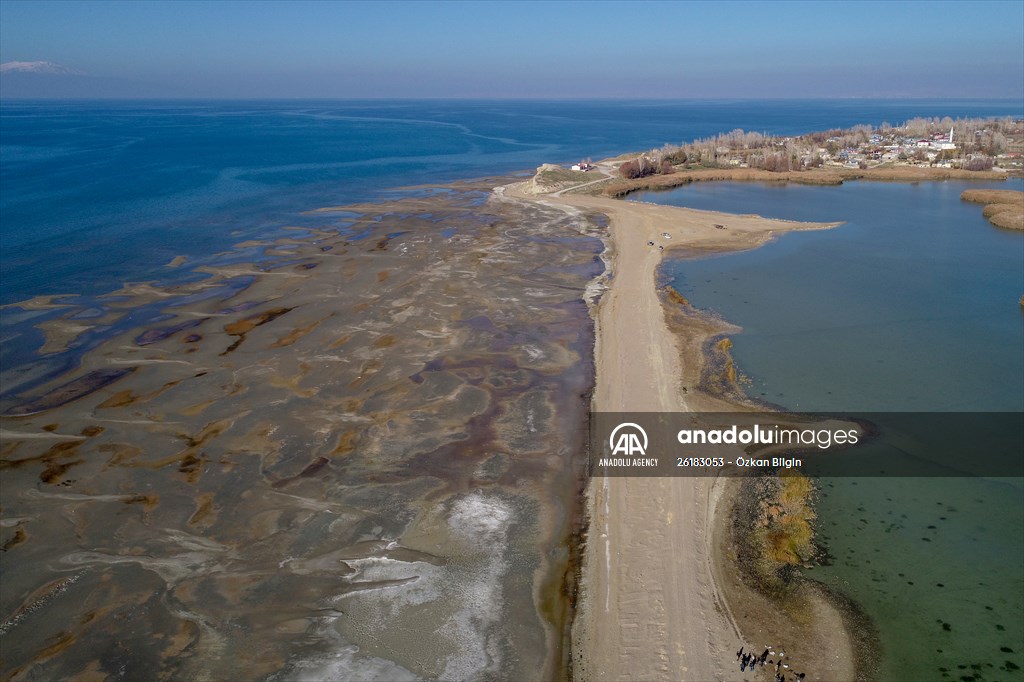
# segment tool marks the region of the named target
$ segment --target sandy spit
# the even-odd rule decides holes
[[[586,503],[590,524],[583,562],[581,591],[572,634],[573,679],[581,680],[714,680],[736,678],[735,651],[762,633],[737,610],[748,611],[750,595],[735,588],[721,528],[730,493],[726,481],[703,478],[629,478],[591,479]],[[714,411],[744,409],[687,387],[695,386],[703,361],[701,346],[711,335],[722,332],[712,324],[695,323],[691,330],[670,326],[655,280],[664,250],[684,249],[694,253],[753,249],[785,231],[830,228],[840,223],[802,223],[646,204],[578,194],[533,196],[522,183],[502,190],[507,197],[605,214],[610,222],[606,257],[611,275],[595,312],[596,337],[595,346],[596,383],[592,406],[595,411]],[[829,642],[830,662],[803,660],[818,671],[816,679],[854,679],[853,649],[837,610],[819,598],[817,623],[834,633]]]

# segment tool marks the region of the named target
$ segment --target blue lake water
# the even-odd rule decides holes
[[[725,257],[671,264],[666,269],[685,296],[713,308],[745,330],[734,339],[734,356],[752,381],[750,393],[794,409],[890,411],[991,411],[1024,409],[1024,329],[1019,299],[1024,290],[1024,240],[1019,232],[993,228],[981,214],[981,206],[959,201],[963,189],[986,187],[1019,189],[1024,185],[1019,180],[1000,183],[943,182],[911,184],[860,182],[831,187],[718,184],[694,184],[670,193],[637,195],[634,199],[805,221],[847,221],[833,230],[791,233],[765,248]],[[766,367],[787,367],[787,371],[768,374]]]
[[[731,183],[690,185],[670,192],[638,194],[634,199],[689,207],[809,221],[848,221],[833,230],[791,233],[760,249],[726,256],[667,262],[663,274],[696,306],[713,311],[744,329],[733,337],[733,354],[752,395],[791,409],[814,411],[925,412],[1018,412],[1024,409],[1024,311],[1018,301],[1024,290],[1024,234],[995,228],[981,215],[981,206],[960,201],[960,192],[974,187],[1024,188],[1020,179],[1004,183],[939,182],[914,184],[853,182],[837,187],[781,186]],[[823,478],[817,527],[835,562],[811,575],[856,600],[877,624],[882,643],[881,679],[1021,679],[1024,599],[1024,481],[1018,478],[874,478]]]

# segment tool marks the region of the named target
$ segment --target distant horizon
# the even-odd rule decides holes
[[[604,96],[547,97],[479,96],[363,96],[357,97],[317,96],[261,96],[239,97],[183,96],[157,96],[141,97],[117,96],[4,96],[0,93],[0,101],[100,101],[153,102],[170,101],[193,102],[295,102],[306,101],[329,102],[385,102],[389,101],[430,102],[490,102],[621,102],[641,106],[646,102],[668,102],[793,101],[925,101],[948,102],[1019,102],[1024,108],[1024,97],[971,96],[967,97],[919,96],[796,96],[728,97],[724,96],[692,97],[647,97],[643,98]]]
[[[938,99],[953,91],[961,98],[1024,99],[1024,1],[879,2],[781,1],[685,2],[368,2],[194,1],[1,0],[0,13],[0,96],[5,98],[174,99],[565,99]]]

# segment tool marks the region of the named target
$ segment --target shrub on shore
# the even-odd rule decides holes
[[[812,560],[817,552],[814,542],[813,522],[815,515],[813,508],[815,489],[811,480],[798,472],[786,472],[780,475],[752,478],[744,482],[736,518],[737,522],[735,537],[739,545],[738,555],[749,576],[761,590],[771,594],[787,593],[797,582],[796,567]]]
[[[966,161],[963,165],[963,169],[970,171],[985,171],[992,170],[994,163],[992,158],[984,156],[974,156]]]
[[[636,159],[624,163],[619,166],[618,170],[621,177],[627,179],[634,179],[656,174],[671,174],[674,170],[670,161],[664,159],[660,160],[651,160],[645,156],[641,156]]]
[[[675,304],[685,306],[690,306],[689,301],[671,285],[665,285],[664,290],[669,300],[670,301]]]

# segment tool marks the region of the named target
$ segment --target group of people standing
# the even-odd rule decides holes
[[[775,682],[803,682],[806,673],[797,673],[789,670],[790,666],[782,661],[786,652],[780,651],[776,653],[769,644],[759,656],[752,651],[745,653],[745,647],[741,647],[736,654],[737,659],[740,663],[740,671],[742,672],[748,669],[752,672],[756,666],[775,665]],[[767,658],[771,656],[777,656],[777,660]]]

